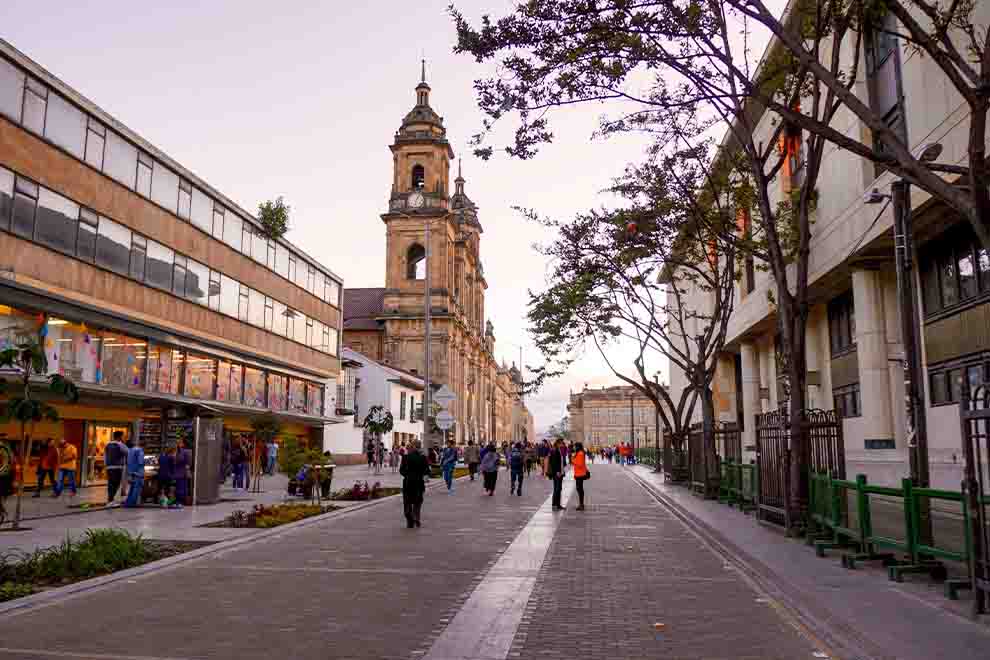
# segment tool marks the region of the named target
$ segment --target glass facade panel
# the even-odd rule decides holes
[[[20,122],[22,106],[25,76],[19,69],[0,57],[0,113],[10,118],[16,122]]]
[[[172,292],[176,295],[181,297],[185,295],[185,288],[187,276],[187,257],[176,254],[174,258],[173,267],[172,288]]]
[[[137,149],[131,144],[112,130],[107,130],[103,172],[130,189],[134,190],[138,155]]]
[[[132,237],[129,272],[131,277],[139,281],[144,281],[146,264],[146,240],[142,237],[134,234]]]
[[[82,159],[84,155],[87,126],[87,115],[57,94],[49,94],[47,116],[45,123],[45,136],[53,142],[67,151],[77,158]]]
[[[43,318],[41,314],[33,314],[5,305],[0,304],[0,350],[4,350],[29,341],[37,339],[39,328]]]
[[[211,233],[213,222],[213,200],[202,192],[197,188],[193,186],[192,190],[190,219],[193,224],[201,229],[208,234]]]
[[[131,231],[123,226],[106,218],[101,216],[99,223],[96,250],[96,261],[98,265],[126,276],[129,270],[129,260],[131,241]]]
[[[243,398],[244,366],[237,364],[232,364],[230,370],[229,391],[227,401],[235,403],[241,403]]]
[[[185,296],[192,301],[205,306],[208,302],[208,291],[210,272],[207,266],[206,266],[189,258],[187,265]]]
[[[188,183],[180,181],[178,196],[178,204],[177,215],[183,219],[189,220],[191,215],[192,193],[192,189]]]
[[[263,264],[266,264],[268,249],[268,241],[264,236],[256,231],[252,231],[253,238],[252,257],[257,261]]]
[[[137,172],[137,176],[135,190],[139,194],[148,198],[151,198],[152,174],[152,162],[149,156],[139,153],[138,157]]]
[[[220,307],[220,285],[221,277],[219,273],[211,270],[208,291],[208,305],[211,309],[219,311]]]
[[[265,298],[263,294],[253,289],[249,289],[248,292],[249,297],[248,322],[258,327],[264,327],[264,322]]]
[[[239,283],[225,275],[221,274],[220,289],[220,312],[237,319],[239,300]]]
[[[63,319],[49,318],[47,325],[47,333],[44,339],[44,348],[48,362],[48,373],[62,375],[79,383],[95,383],[99,354],[99,337],[91,334],[84,325],[72,323]]]
[[[978,285],[977,274],[972,254],[967,251],[963,252],[961,250],[957,260],[957,270],[959,277],[959,291],[961,300],[966,300],[975,297],[978,293]]]
[[[34,227],[38,193],[38,186],[23,178],[16,176],[13,208],[11,224],[11,230],[16,234],[29,240],[33,238]]]
[[[105,136],[106,132],[104,127],[91,119],[89,119],[85,150],[85,162],[98,170],[102,171],[104,164]]]
[[[284,337],[286,335],[287,313],[287,307],[283,304],[277,301],[274,301],[273,308],[273,326],[272,330],[274,333]]]
[[[306,412],[311,415],[322,416],[323,412],[322,409],[323,403],[322,399],[323,391],[323,387],[310,383],[306,383]]]
[[[283,245],[277,245],[275,255],[275,272],[283,277],[288,278],[289,258],[289,252]]]
[[[223,236],[222,240],[232,248],[237,251],[241,250],[242,221],[235,213],[228,211],[224,213],[223,222]]]
[[[147,240],[147,249],[146,281],[151,285],[167,291],[171,289],[174,252],[169,248],[154,241]]]
[[[168,394],[178,394],[181,377],[181,370],[183,363],[182,351],[163,345],[153,344],[149,356],[152,362],[149,366],[150,389],[156,392]]]
[[[307,330],[308,329],[307,318],[302,314],[296,311],[293,327],[293,335],[291,338],[300,343],[306,344]]]
[[[98,379],[101,384],[128,389],[144,389],[146,360],[147,360],[145,340],[136,339],[112,332],[102,332],[101,336],[103,353],[98,372]]]
[[[86,261],[91,262],[95,259],[95,255],[98,221],[98,216],[93,212],[84,208],[80,210],[76,251],[77,257]]]
[[[219,401],[229,401],[230,393],[230,379],[231,363],[220,359],[217,364],[216,387],[216,399]]]
[[[305,381],[293,378],[289,380],[288,408],[292,411],[302,413],[306,413],[306,385]]]
[[[268,373],[268,407],[273,410],[285,410],[287,405],[287,378],[273,373]]]
[[[214,399],[214,388],[217,374],[216,359],[190,353],[186,359],[186,368],[184,392],[185,396],[201,399]]]
[[[77,234],[77,226],[80,207],[70,200],[45,188],[40,187],[35,232],[35,240],[44,245],[68,254],[74,254]]]
[[[244,367],[243,381],[244,397],[243,401],[245,405],[261,408],[264,408],[266,404],[265,389],[265,373],[261,370]]]
[[[335,328],[327,327],[328,335],[327,346],[325,351],[331,355],[337,356],[338,350],[338,330]]]
[[[23,106],[22,125],[29,130],[39,135],[43,135],[47,103],[47,88],[28,77],[25,89]]]
[[[153,172],[151,197],[153,201],[174,213],[177,212],[179,177],[173,172],[156,161],[153,163]]]
[[[12,172],[0,167],[0,229],[5,230],[9,230],[10,224],[10,219],[13,203],[14,176]],[[3,60],[0,60],[1,65]]]

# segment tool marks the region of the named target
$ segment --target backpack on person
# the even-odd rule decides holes
[[[518,449],[513,448],[511,451],[509,457],[509,465],[512,470],[521,470],[524,464],[524,460],[522,452]]]

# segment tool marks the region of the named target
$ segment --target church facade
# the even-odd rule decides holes
[[[442,119],[430,106],[430,88],[424,78],[415,89],[416,104],[405,116],[390,147],[393,158],[393,173],[387,211],[381,215],[387,242],[384,287],[344,290],[344,345],[381,362],[421,375],[426,361],[425,304],[429,294],[431,315],[430,376],[434,388],[444,383],[458,396],[451,410],[456,422],[451,432],[458,443],[523,440],[516,418],[531,418],[520,396],[520,375],[514,364],[510,369],[496,362],[494,326],[485,316],[485,292],[488,287],[481,259],[482,227],[476,205],[468,198],[459,166],[452,188],[450,178],[453,154]],[[427,246],[429,250],[430,292],[426,291]]]

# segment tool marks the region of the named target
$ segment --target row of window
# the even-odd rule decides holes
[[[409,395],[405,392],[400,392],[399,420],[406,420],[407,411],[406,408],[407,400],[408,398],[408,420],[412,422],[417,422],[416,407],[416,399],[415,395]]]
[[[604,409],[594,408],[590,410],[590,418],[593,425],[607,424],[610,425],[628,425],[630,422],[630,412],[628,408],[608,408]],[[654,422],[654,409],[651,407],[635,407],[635,424],[648,424]]]
[[[964,397],[973,392],[982,385],[990,383],[990,353],[936,366],[929,369],[929,395],[932,406],[959,403]]]
[[[0,112],[30,131],[45,138],[96,169],[273,271],[328,303],[339,307],[340,284],[282,244],[268,239],[250,222],[224,206],[116,133],[0,56]]]
[[[841,418],[847,418],[858,417],[862,415],[859,382],[833,389],[833,394],[834,410],[838,413]]]
[[[990,253],[979,244],[971,228],[965,224],[956,227],[925,246],[921,251],[920,267],[925,315],[930,316],[977,299],[990,298]]]
[[[0,167],[0,229],[160,289],[332,355],[337,355],[337,329],[305,315],[229,277],[129,229],[21,176]]]
[[[99,384],[122,389],[155,392],[319,416],[323,416],[323,385],[181,348],[152,342],[146,338],[133,337],[113,330],[89,328],[84,324],[36,314],[0,304],[0,350],[37,338],[40,325],[49,374],[60,374],[79,383]]]

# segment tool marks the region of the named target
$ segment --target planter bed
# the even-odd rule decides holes
[[[313,504],[293,504],[263,505],[259,504],[249,511],[239,510],[233,512],[221,521],[200,525],[200,527],[223,528],[254,528],[263,529],[275,527],[332,511],[340,508],[331,505]]]

